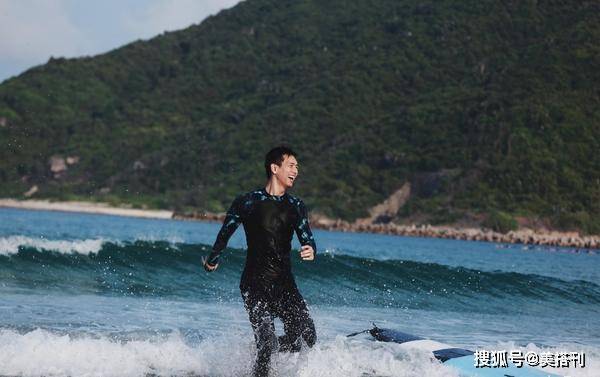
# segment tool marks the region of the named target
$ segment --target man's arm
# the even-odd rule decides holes
[[[221,253],[225,248],[230,238],[238,227],[242,220],[242,211],[244,199],[244,195],[240,195],[234,200],[226,214],[223,224],[218,234],[209,256],[204,263],[206,269],[211,271],[215,269],[219,262],[219,258]]]
[[[316,253],[316,244],[312,232],[310,228],[308,217],[308,212],[302,200],[298,199],[297,206],[299,217],[298,221],[295,228],[296,233],[298,237],[299,241],[302,246],[301,257],[306,260],[313,260]]]

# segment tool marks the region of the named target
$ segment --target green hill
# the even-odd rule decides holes
[[[600,7],[598,1],[380,1],[249,0],[191,27],[130,44],[102,55],[75,59],[55,59],[0,84],[0,196],[20,197],[35,184],[40,189],[34,196],[64,199],[75,198],[129,202],[154,207],[223,211],[237,193],[263,184],[263,156],[271,146],[284,142],[298,150],[302,173],[295,189],[315,211],[349,220],[365,216],[368,208],[382,201],[406,182],[412,185],[411,197],[394,220],[448,223],[468,218],[511,224],[515,215],[545,221],[558,228],[600,233]],[[61,158],[51,172],[51,157],[75,157],[63,164]]]

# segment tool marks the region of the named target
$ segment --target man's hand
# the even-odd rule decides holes
[[[211,272],[216,270],[219,264],[218,263],[213,265],[208,263],[207,258],[203,257],[202,258],[202,263],[204,268],[207,272]]]
[[[311,245],[305,245],[301,247],[300,254],[302,260],[310,261],[314,260],[314,251]]]

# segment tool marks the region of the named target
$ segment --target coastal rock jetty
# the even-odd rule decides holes
[[[325,217],[316,216],[311,222],[315,228],[348,232],[367,232],[418,237],[430,237],[477,241],[482,241],[502,243],[516,243],[532,245],[541,245],[596,249],[600,247],[600,236],[583,236],[576,232],[565,232],[527,229],[522,229],[501,233],[482,228],[463,228],[448,226],[416,225],[403,225],[392,223],[371,223],[360,220],[351,223],[343,220],[332,220]]]
[[[354,222],[349,222],[339,219],[331,219],[322,215],[317,214],[309,216],[313,228],[336,231],[351,232],[363,232],[418,237],[429,237],[502,243],[555,246],[594,249],[600,249],[600,236],[584,236],[576,232],[565,232],[527,229],[521,229],[505,233],[501,233],[482,228],[463,228],[448,226],[416,225],[402,225],[394,223],[374,223],[364,219],[360,219]],[[173,218],[183,220],[193,220],[222,222],[226,214],[219,214],[202,212],[186,213],[187,214],[175,213]]]

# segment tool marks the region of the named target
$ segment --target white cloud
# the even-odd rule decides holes
[[[166,31],[181,29],[200,22],[210,15],[236,4],[241,0],[145,0],[141,3],[133,0],[98,0],[104,3],[81,2],[77,0],[0,0],[0,82],[9,76],[17,74],[34,65],[43,64],[51,57],[72,57],[102,53],[137,39],[147,39]]]
[[[92,49],[84,34],[73,25],[69,18],[63,1],[24,0],[18,1],[12,1],[2,0],[0,4],[0,56],[13,61],[30,62],[43,62],[51,56],[76,56],[90,53]]]
[[[181,29],[200,22],[210,15],[218,13],[218,11],[231,7],[241,1],[239,0],[158,0],[138,14],[131,14],[124,16],[123,20],[125,28],[129,30],[139,38],[146,39],[166,31]]]
[[[64,1],[22,0],[18,1],[0,0],[0,82],[11,76],[16,75],[33,66],[45,63],[51,56],[58,57],[70,57],[93,54],[94,47],[82,32],[75,27],[69,18]]]

